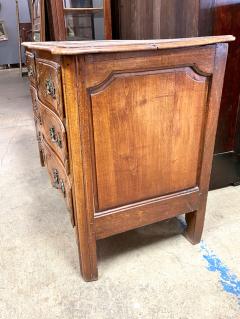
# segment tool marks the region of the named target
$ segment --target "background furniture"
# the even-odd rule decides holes
[[[211,22],[212,16],[213,0],[130,0],[116,0],[112,1],[113,27],[113,38],[120,39],[147,39],[174,38],[202,36],[211,34],[212,27]]]
[[[82,275],[86,281],[97,280],[97,265],[96,240],[182,214],[186,214],[186,237],[194,244],[199,243],[202,233],[217,123],[227,52],[227,44],[222,42],[234,40],[231,36],[196,38],[178,41],[112,41],[73,43],[52,42],[39,44],[26,43],[29,73],[41,162],[47,167],[53,186],[63,194],[70,212],[73,226],[76,225]]]
[[[47,40],[46,35],[46,27],[45,22],[46,24],[45,15],[45,1],[41,0],[32,0],[32,27],[33,37],[33,41],[43,41]]]
[[[134,0],[114,0],[112,3],[113,25],[113,38],[120,39],[132,39],[173,38],[212,35],[232,34],[236,37],[236,41],[230,44],[228,60],[226,68],[226,74],[223,91],[214,155],[210,189],[223,187],[232,184],[239,184],[240,180],[240,113],[239,109],[240,87],[240,52],[239,48],[240,42],[240,0]]]
[[[33,0],[33,27],[35,30],[36,41],[39,41],[40,36],[41,41],[50,40],[58,41],[63,40],[72,40],[76,41],[87,40],[97,40],[110,39],[112,38],[111,23],[111,9],[110,0],[47,0],[49,1],[41,0]]]
[[[240,99],[240,33],[240,1],[234,1],[218,0],[214,9],[214,15],[213,34],[217,35],[230,33],[236,36],[236,40],[230,44],[223,90],[218,127],[214,156],[213,167],[211,181],[211,189],[227,186],[231,184],[236,185],[240,184],[240,107],[239,103]]]

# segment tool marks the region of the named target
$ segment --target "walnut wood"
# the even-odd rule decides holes
[[[71,43],[48,43],[26,44],[32,51],[37,62],[36,75],[38,82],[37,99],[41,99],[40,112],[42,119],[42,143],[47,167],[52,181],[54,181],[53,170],[57,168],[60,176],[69,191],[65,196],[67,200],[73,196],[73,219],[76,226],[81,270],[83,277],[87,282],[98,278],[96,240],[182,214],[186,214],[187,229],[184,236],[193,244],[199,243],[202,234],[219,108],[228,46],[224,41],[233,40],[232,36],[165,41],[122,41]],[[52,144],[47,132],[53,124],[59,133],[66,132],[68,145],[61,152]],[[44,95],[46,80],[50,75],[56,88],[56,96],[53,100]],[[55,106],[55,100],[62,99],[62,112]],[[69,158],[69,172],[64,164],[64,158]]]
[[[115,52],[143,51],[169,49],[186,47],[199,46],[218,43],[234,41],[236,37],[229,35],[224,36],[202,37],[179,39],[150,40],[125,40],[95,41],[91,41],[51,42],[26,42],[21,44],[29,49],[36,50],[43,50],[55,55],[72,55],[92,53]]]
[[[29,80],[33,86],[34,87],[36,87],[37,83],[36,82],[36,70],[34,56],[32,53],[28,52],[26,52],[26,63],[28,71],[28,76]]]
[[[62,120],[64,113],[63,108],[62,91],[61,74],[60,65],[56,62],[45,60],[47,59],[36,58],[36,70],[37,74],[38,92],[39,100],[46,104],[55,112],[59,115]],[[55,93],[53,95],[49,94],[47,88],[47,81],[51,81]]]
[[[48,0],[48,12],[47,12],[49,20],[51,21],[52,30],[51,31],[53,38],[50,40],[58,41],[62,41],[66,40],[67,32],[66,33],[63,5],[63,1],[61,0]]]
[[[64,165],[67,172],[68,172],[68,154],[66,136],[66,130],[63,124],[56,114],[50,109],[42,103],[39,101],[37,101],[38,106],[41,120],[41,130],[43,137],[58,156]],[[51,135],[51,130],[53,130],[53,138]]]
[[[111,0],[104,0],[104,29],[105,39],[107,40],[111,40],[112,38],[112,27],[111,10]]]
[[[153,199],[122,207],[118,209],[111,210],[96,214],[95,218],[96,238],[101,239],[108,237],[115,234],[123,232],[157,222],[166,219],[182,214],[197,210],[199,207],[199,198],[202,194],[199,194],[199,188],[195,186],[195,188],[172,195],[161,196],[160,198]]]
[[[81,108],[78,107],[80,102],[82,106],[85,104],[84,95],[79,96],[78,91],[84,92],[84,81],[78,81],[79,77],[79,72],[84,72],[81,68],[81,61],[76,61],[75,57],[64,57],[63,68],[64,93],[65,97],[66,110],[67,128],[69,136],[70,164],[73,182],[74,206],[76,220],[78,243],[81,270],[83,278],[87,281],[96,280],[98,276],[97,265],[96,242],[94,227],[93,207],[89,205],[88,195],[86,192],[86,179],[85,174],[87,171],[84,155],[83,146],[83,138],[81,128],[86,127],[83,113]],[[76,74],[76,67],[78,68],[78,72]],[[77,90],[72,88],[74,87],[78,89]]]
[[[240,84],[240,54],[239,50],[240,38],[240,5],[239,1],[234,1],[218,0],[218,6],[215,7],[214,12],[214,26],[213,31],[215,35],[224,34],[230,32],[236,36],[236,40],[229,47],[229,51],[223,90],[219,119],[219,124],[217,133],[217,137],[215,149],[215,153],[221,153],[225,152],[236,151],[237,140],[240,130],[237,130],[237,119],[239,115]]]
[[[72,193],[71,188],[72,190],[71,182],[68,176],[67,176],[65,168],[54,152],[51,150],[49,146],[43,138],[43,143],[42,141],[44,157],[44,162],[47,168],[50,178],[52,185],[59,190],[59,192],[63,195],[66,202],[67,207],[70,214],[72,225],[75,226],[75,221],[73,213]],[[54,185],[54,173],[53,175],[54,170],[57,170],[59,178],[60,183],[57,187],[55,186]],[[61,188],[61,182],[63,182],[64,190]]]
[[[26,65],[27,65],[30,84],[30,94],[31,94],[33,110],[35,127],[36,132],[36,136],[38,143],[38,144],[40,163],[43,168],[44,164],[44,158],[42,145],[41,140],[42,142],[41,126],[41,122],[40,117],[37,100],[38,100],[37,96],[36,83],[36,72],[34,56],[31,52],[26,52]]]
[[[122,73],[115,74],[96,89],[92,89],[90,94],[93,122],[95,158],[96,164],[96,174],[98,194],[98,201],[95,205],[97,210],[103,210],[129,203],[146,199],[194,187],[197,183],[198,176],[199,154],[191,150],[200,148],[201,142],[202,127],[205,120],[206,106],[206,89],[209,85],[207,77],[198,75],[189,67],[179,68],[164,70]],[[191,99],[186,90],[195,91]],[[190,173],[187,167],[193,168]],[[159,180],[166,181],[158,184]],[[102,149],[103,144],[105,148],[104,153]],[[163,125],[158,125],[160,120]],[[124,109],[128,104],[128,110]],[[160,87],[160,92],[156,93]],[[184,150],[181,145],[185,145]]]
[[[133,39],[155,39],[202,36],[207,36],[212,35],[212,13],[215,2],[220,0],[136,0],[112,0],[113,39]],[[230,0],[225,0],[229,2]]]

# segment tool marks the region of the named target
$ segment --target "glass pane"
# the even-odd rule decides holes
[[[102,8],[103,6],[103,0],[63,0],[65,8]]]
[[[33,18],[41,17],[40,16],[40,5],[39,0],[34,0],[33,5]]]
[[[37,31],[33,32],[33,41],[38,42],[40,41],[40,32],[35,32]]]
[[[97,13],[85,14],[80,14],[76,13],[72,14],[68,14],[65,16],[65,20],[67,32],[67,40],[77,41],[86,40],[100,40],[104,39],[104,26],[103,11],[101,11]]]

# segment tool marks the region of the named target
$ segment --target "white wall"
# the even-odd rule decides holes
[[[4,20],[6,29],[8,36],[8,41],[0,41],[0,65],[5,64],[14,64],[19,62],[18,53],[18,45],[17,26],[16,11],[16,7],[15,0],[0,0],[1,5],[0,14],[0,20]],[[20,22],[30,22],[30,17],[28,7],[28,0],[19,0]]]

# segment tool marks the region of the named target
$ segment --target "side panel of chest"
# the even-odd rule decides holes
[[[145,56],[141,54],[133,58],[127,55],[121,59],[115,60],[113,55],[109,55],[109,59],[100,61],[90,56],[86,74],[89,76],[86,81],[89,85],[87,90],[91,127],[93,177],[95,186],[95,202],[96,212],[114,208],[179,192],[199,186],[199,178],[201,162],[201,152],[204,141],[204,129],[208,108],[208,94],[211,81],[211,67],[213,63],[214,51],[206,48],[197,52],[188,50],[186,55],[181,51],[176,50],[176,54],[153,55]],[[206,61],[202,59],[206,54]]]

